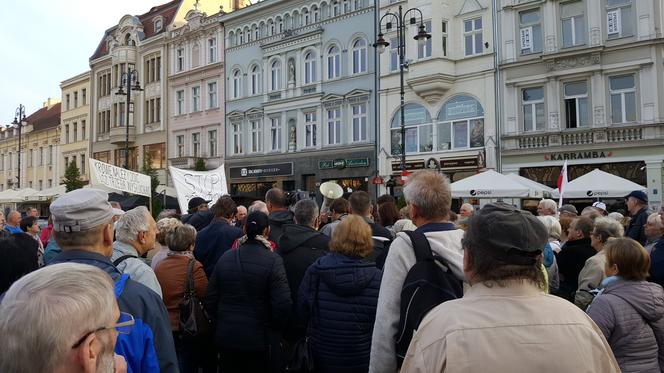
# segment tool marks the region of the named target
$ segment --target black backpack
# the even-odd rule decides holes
[[[414,333],[418,329],[419,325],[428,312],[438,305],[446,301],[459,298],[463,296],[462,282],[457,279],[451,271],[447,262],[441,257],[433,253],[426,237],[422,233],[411,231],[403,231],[410,237],[416,258],[416,262],[408,272],[401,291],[400,314],[399,326],[396,336],[396,351],[399,364],[403,361]]]

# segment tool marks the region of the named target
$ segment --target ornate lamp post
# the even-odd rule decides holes
[[[125,157],[124,168],[129,170],[129,129],[131,97],[131,91],[143,91],[138,80],[138,71],[134,69],[128,63],[127,71],[122,73],[120,86],[116,95],[126,95],[126,117],[125,128],[126,132],[125,145]],[[126,93],[124,90],[126,85]]]
[[[25,106],[19,103],[19,107],[16,110],[14,119],[10,127],[18,128],[18,140],[19,140],[17,153],[18,157],[18,175],[16,176],[17,180],[17,189],[21,189],[21,158],[22,136],[22,128],[27,124],[25,121],[26,117],[25,112]]]

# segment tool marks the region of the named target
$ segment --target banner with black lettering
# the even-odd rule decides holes
[[[149,176],[141,173],[135,172],[119,167],[93,159],[89,159],[90,163],[91,185],[99,185],[120,191],[143,196],[151,197],[151,180]]]
[[[196,171],[179,169],[171,166],[169,170],[176,190],[181,212],[187,213],[188,201],[192,198],[197,197],[201,197],[214,203],[219,197],[228,193],[225,171],[223,166],[211,171]]]

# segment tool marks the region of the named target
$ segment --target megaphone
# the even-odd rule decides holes
[[[340,198],[343,194],[343,190],[341,186],[335,182],[331,181],[328,181],[321,184],[319,188],[320,193],[322,194],[324,198],[329,199],[333,199]]]

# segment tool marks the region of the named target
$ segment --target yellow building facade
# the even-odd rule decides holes
[[[62,93],[60,136],[60,151],[57,156],[58,156],[60,183],[61,183],[68,165],[73,162],[79,168],[82,180],[86,183],[89,179],[88,163],[90,144],[90,122],[89,118],[90,112],[90,71],[86,72],[62,81],[60,85]]]

